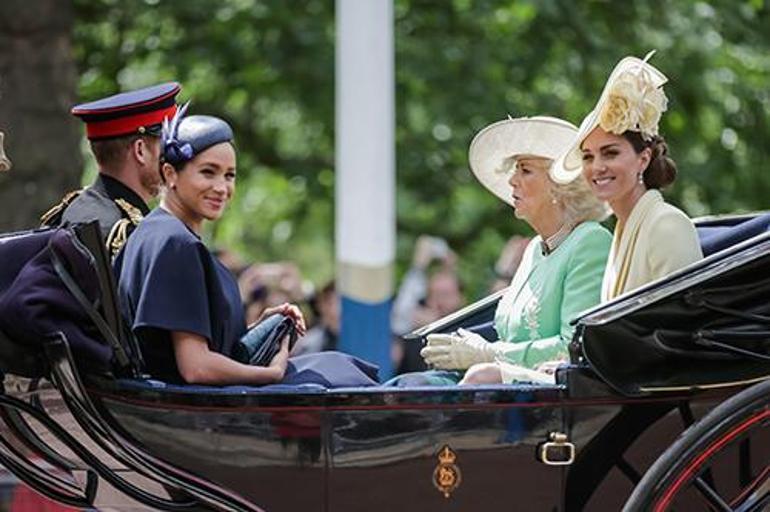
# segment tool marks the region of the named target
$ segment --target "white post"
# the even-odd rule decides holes
[[[382,378],[391,374],[390,350],[391,338],[389,321],[395,247],[395,187],[393,6],[391,0],[336,0],[336,248],[338,289],[342,300],[340,349],[379,364]]]

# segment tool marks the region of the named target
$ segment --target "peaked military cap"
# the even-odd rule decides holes
[[[181,89],[180,85],[174,81],[133,91],[118,94],[105,98],[73,107],[71,113],[86,122],[87,136],[89,140],[105,139],[134,134],[147,134],[159,135],[161,124],[165,118],[172,118],[176,112],[177,108],[175,97]]]

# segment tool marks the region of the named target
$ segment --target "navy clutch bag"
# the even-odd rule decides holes
[[[279,351],[281,342],[285,336],[289,335],[289,351],[293,346],[297,338],[296,326],[293,319],[280,314],[274,314],[265,319],[247,332],[235,346],[233,357],[240,362],[256,366],[267,366]]]

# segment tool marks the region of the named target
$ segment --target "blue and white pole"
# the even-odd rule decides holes
[[[336,7],[336,232],[337,281],[342,303],[340,349],[378,364],[381,377],[387,378],[393,372],[390,357],[390,305],[392,293],[395,227],[394,54],[392,0],[337,0]]]

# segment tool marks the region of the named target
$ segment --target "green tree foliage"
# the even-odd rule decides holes
[[[509,209],[480,187],[467,169],[467,148],[474,134],[485,125],[508,116],[546,114],[562,117],[578,124],[594,103],[612,66],[624,55],[659,50],[652,61],[672,79],[667,91],[671,104],[661,127],[681,174],[667,195],[693,215],[765,209],[770,185],[765,149],[770,135],[770,10],[762,0],[703,2],[682,1],[630,2],[551,0],[395,0],[397,108],[398,256],[403,265],[409,260],[415,237],[422,232],[443,236],[460,255],[461,271],[472,297],[482,293],[498,252],[509,235],[530,232],[524,223],[514,220]],[[334,108],[334,3],[330,0],[220,0],[159,1],[76,0],[75,40],[80,76],[79,93],[84,100],[123,89],[174,78],[184,84],[183,98],[192,98],[192,111],[225,116],[235,127],[240,158],[237,199],[211,234],[214,243],[229,246],[254,260],[294,259],[313,280],[331,277],[333,270]]]

